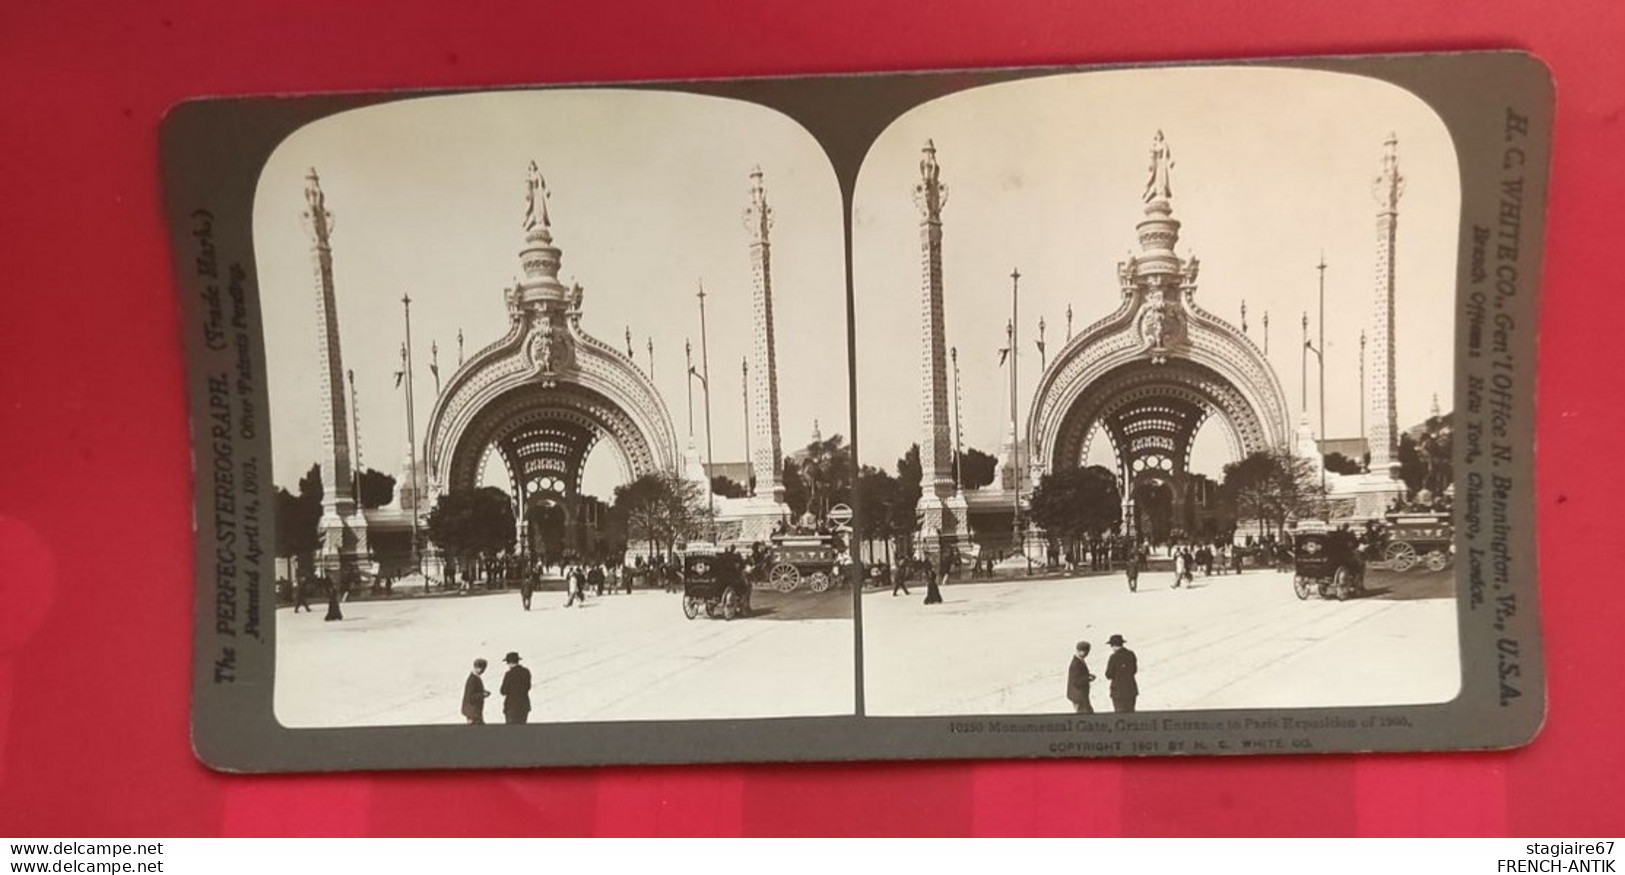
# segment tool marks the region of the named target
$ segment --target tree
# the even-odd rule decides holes
[[[795,467],[800,487],[804,490],[801,507],[792,502],[788,471],[791,466],[786,464],[786,500],[794,513],[810,512],[822,519],[834,505],[851,502],[853,479],[852,456],[841,435],[835,435],[826,440],[813,442],[807,446],[805,456]]]
[[[801,475],[800,465],[795,458],[787,457],[782,462],[782,477],[785,490],[785,502],[793,515],[800,516],[805,510],[807,506],[808,492],[807,486]]]
[[[1451,418],[1449,414],[1429,418],[1414,437],[1408,432],[1401,435],[1397,455],[1400,466],[1400,476],[1412,494],[1426,489],[1437,497],[1453,483],[1453,432]]]
[[[969,448],[958,455],[959,476],[961,487],[965,489],[978,489],[992,484],[996,478],[998,462],[995,456],[983,452],[975,448]]]
[[[1328,472],[1343,475],[1352,475],[1362,473],[1363,467],[1360,460],[1352,459],[1341,453],[1334,451],[1324,455],[1323,464]]]
[[[383,507],[393,500],[396,481],[394,477],[369,468],[361,471],[357,476],[358,492],[357,500],[362,508],[369,509]]]
[[[317,526],[321,511],[319,498],[313,501],[305,496],[296,497],[283,488],[277,487],[274,492],[276,532],[276,556],[281,557],[306,556],[316,550],[320,542]]]
[[[313,465],[298,482],[299,493],[297,497],[278,486],[274,493],[274,508],[276,532],[275,552],[277,557],[306,559],[321,546],[318,526],[322,510],[323,489],[319,465]]]
[[[896,463],[896,496],[892,511],[892,529],[900,538],[899,549],[905,555],[911,554],[913,547],[912,536],[919,526],[918,517],[916,511],[923,493],[923,468],[919,445],[915,442]]]
[[[728,498],[742,498],[747,497],[748,493],[745,486],[724,475],[717,475],[712,477],[710,481],[711,491],[718,496]]]
[[[1322,495],[1314,467],[1310,461],[1281,450],[1256,452],[1240,461],[1225,466],[1221,494],[1223,498],[1235,511],[1238,517],[1258,520],[1262,532],[1268,527],[1282,529],[1288,519],[1313,516],[1320,508]]]
[[[1030,497],[1030,519],[1051,535],[1073,539],[1100,537],[1121,524],[1122,501],[1116,478],[1109,470],[1099,466],[1056,471],[1043,476]]]
[[[707,517],[700,485],[671,473],[646,474],[631,483],[616,487],[612,510],[624,523],[628,537],[644,540],[652,553],[668,553],[673,551],[678,543],[699,537]]]
[[[516,521],[512,501],[505,491],[494,487],[455,490],[439,497],[426,518],[427,532],[430,539],[454,559],[465,560],[480,558],[488,560],[514,547]]]
[[[898,527],[899,517],[896,509],[903,499],[899,481],[886,471],[870,466],[863,466],[859,471],[856,490],[859,505],[863,512],[856,518],[855,530],[858,537],[870,543],[876,540],[889,541],[905,530]],[[913,503],[908,503],[906,522],[907,528],[912,528],[913,518]]]

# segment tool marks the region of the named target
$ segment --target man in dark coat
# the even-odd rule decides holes
[[[1107,640],[1113,651],[1106,667],[1106,676],[1110,682],[1110,695],[1116,712],[1134,712],[1138,689],[1135,677],[1137,670],[1137,659],[1134,653],[1125,647],[1126,641],[1120,634],[1114,634]]]
[[[486,669],[488,664],[484,658],[477,658],[473,663],[473,668],[465,683],[461,712],[469,724],[484,724],[483,712],[485,699],[491,694],[485,688],[481,676]]]
[[[536,572],[526,568],[518,582],[518,601],[526,610],[530,610],[530,596],[536,594]]]
[[[520,658],[516,652],[509,652],[503,659],[509,666],[501,683],[500,691],[504,698],[504,723],[519,724],[526,723],[531,709],[530,694],[532,683],[531,674],[527,669],[519,664]]]
[[[1090,698],[1090,684],[1096,678],[1089,670],[1085,661],[1091,649],[1089,641],[1078,641],[1075,654],[1069,665],[1067,687],[1067,698],[1074,706],[1076,714],[1090,714],[1094,713]]]

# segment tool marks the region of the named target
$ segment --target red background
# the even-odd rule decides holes
[[[1625,188],[1625,3],[1426,0],[1044,2],[816,0],[793,4],[721,0],[705,3],[485,3],[459,7],[413,0],[374,10],[332,2],[11,3],[0,14],[0,623],[0,835],[800,834],[1371,835],[1619,834],[1625,825],[1619,719],[1625,712],[1625,675],[1611,638],[1620,631],[1617,441],[1625,419],[1609,383],[1625,370],[1617,253]],[[1509,47],[1536,51],[1555,71],[1558,111],[1542,310],[1539,403],[1542,606],[1549,670],[1549,725],[1529,748],[1497,753],[1198,760],[757,766],[247,777],[212,773],[193,759],[188,740],[192,588],[188,438],[178,317],[159,188],[156,128],[172,103],[196,95],[1457,49]]]

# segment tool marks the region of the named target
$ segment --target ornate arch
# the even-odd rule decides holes
[[[1070,340],[1043,374],[1027,418],[1026,431],[1034,480],[1046,472],[1080,464],[1091,434],[1104,429],[1125,472],[1138,453],[1155,444],[1172,459],[1174,469],[1182,473],[1188,464],[1191,438],[1208,417],[1218,415],[1236,456],[1289,445],[1289,416],[1279,380],[1259,349],[1244,333],[1199,306],[1195,300],[1200,264],[1196,257],[1175,254],[1181,222],[1173,218],[1168,170],[1173,164],[1160,131],[1152,149],[1152,174],[1145,193],[1144,219],[1136,226],[1141,251],[1118,265],[1120,305]]]
[[[472,356],[453,375],[436,402],[428,424],[425,455],[431,487],[438,493],[476,485],[488,448],[496,447],[518,491],[530,483],[539,466],[551,466],[572,495],[580,486],[581,464],[592,447],[606,437],[616,446],[626,479],[679,468],[679,451],[668,410],[650,378],[624,352],[589,335],[580,327],[585,290],[578,284],[565,285],[558,278],[563,251],[554,244],[547,205],[548,191],[534,162],[528,170],[523,247],[519,254],[524,278],[504,293],[510,328],[503,337]]]

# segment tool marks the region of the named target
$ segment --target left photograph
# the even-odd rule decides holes
[[[854,629],[847,563],[846,448],[849,379],[840,189],[821,147],[792,119],[744,101],[654,91],[584,89],[417,98],[344,112],[301,127],[277,148],[260,175],[253,206],[254,251],[261,291],[274,480],[277,590],[274,716],[289,727],[632,721],[845,715],[855,712]]]

